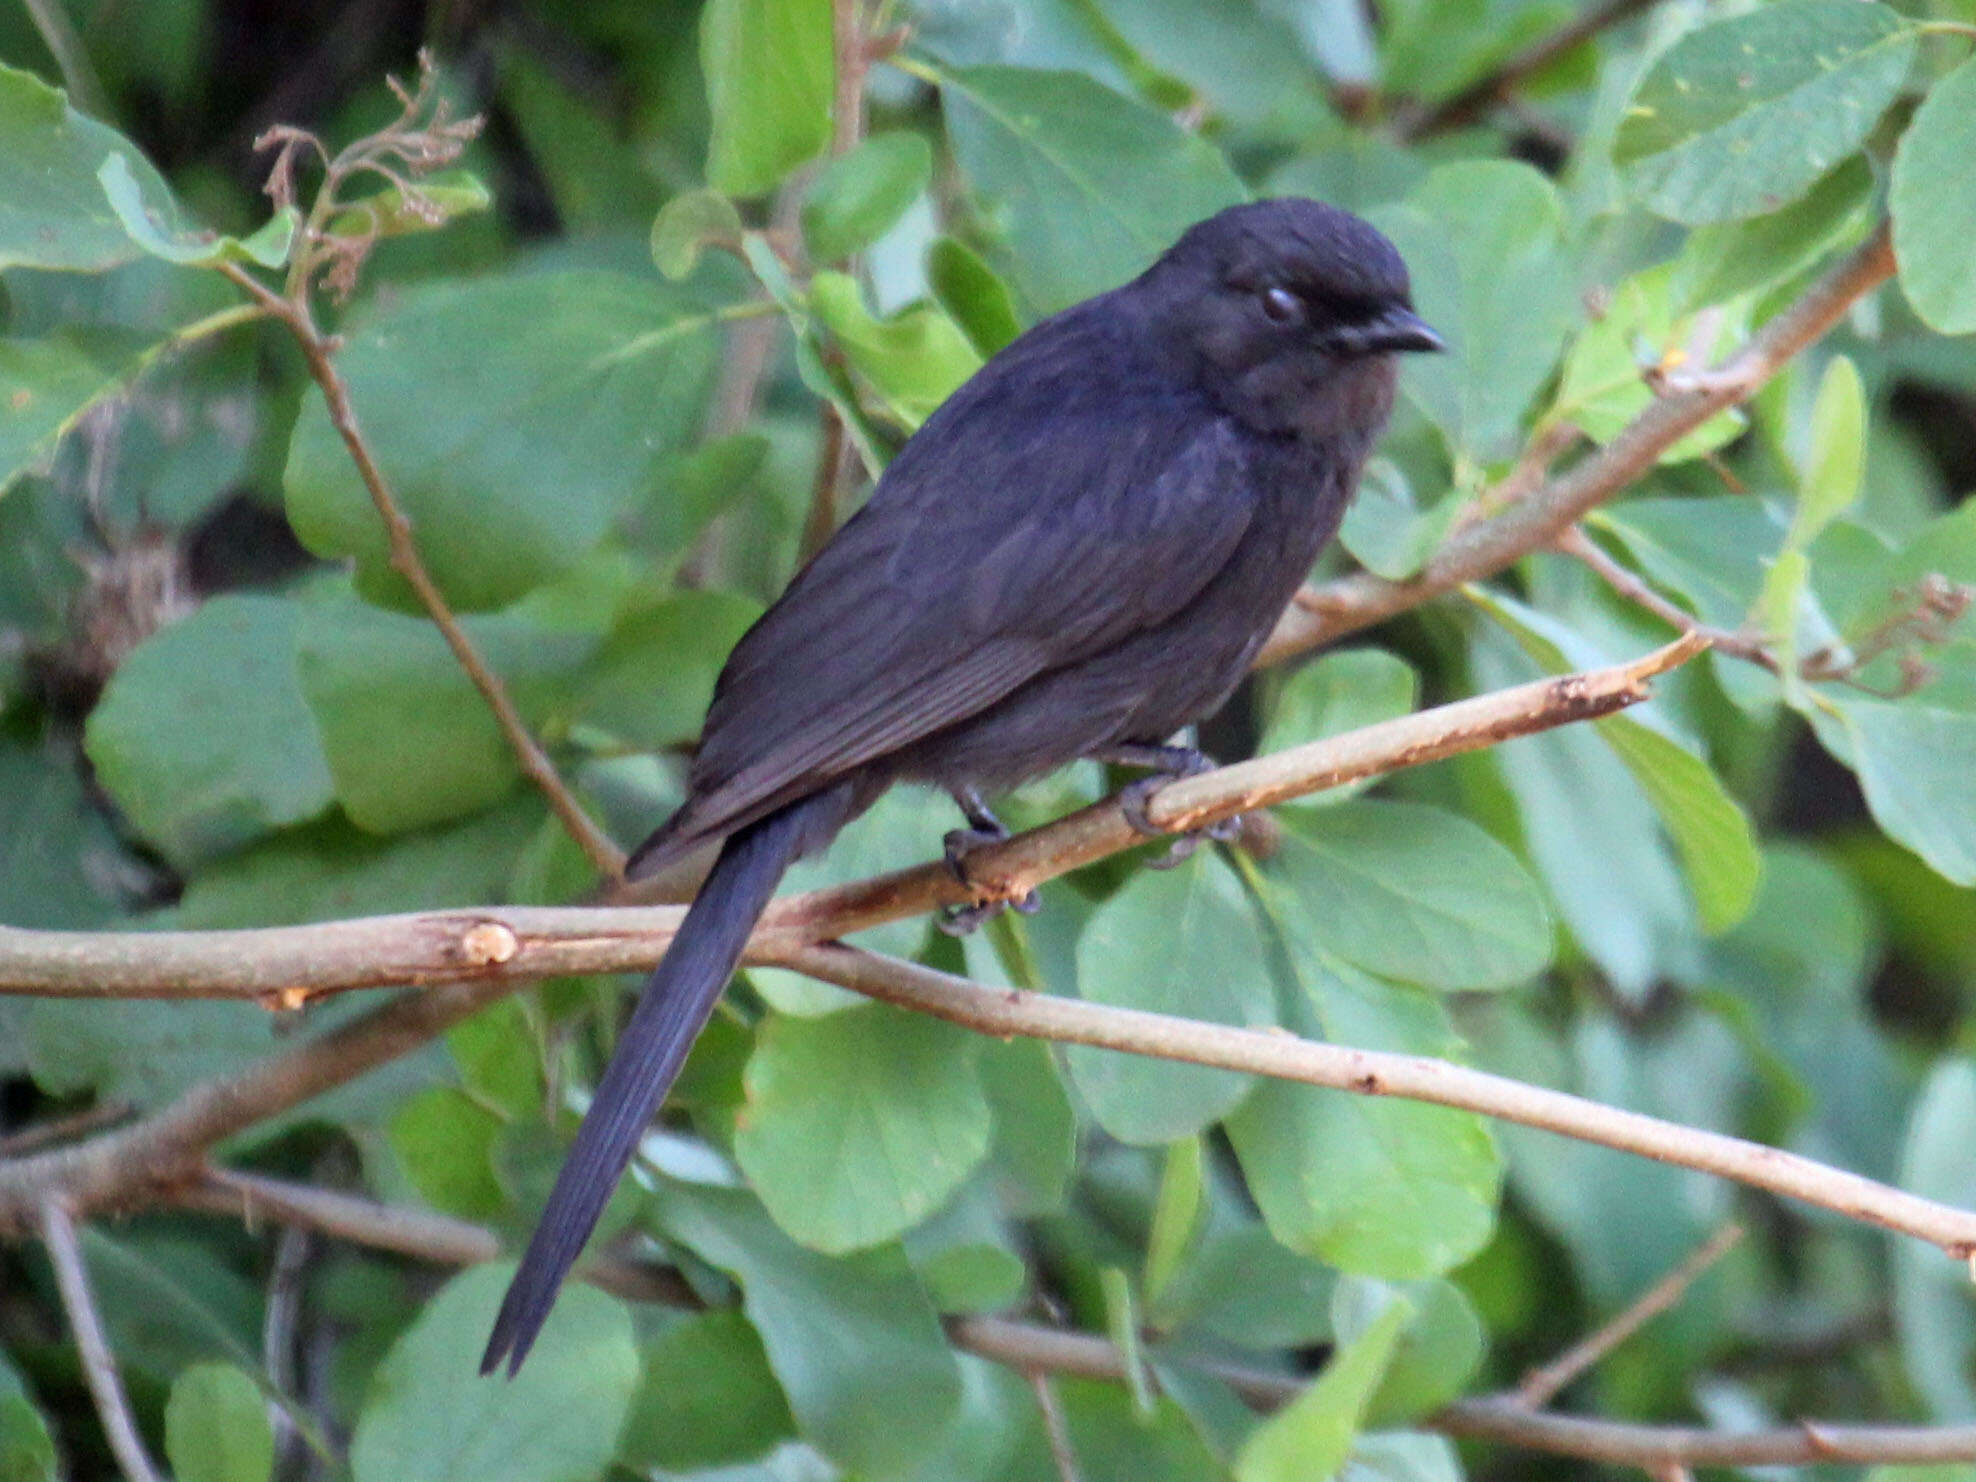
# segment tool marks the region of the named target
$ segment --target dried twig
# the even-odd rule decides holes
[[[361,431],[347,383],[335,366],[332,340],[320,331],[305,297],[285,297],[270,290],[238,265],[223,264],[220,270],[255,298],[294,338],[325,401],[329,416],[386,527],[391,567],[405,580],[494,716],[520,766],[599,873],[608,880],[621,876],[624,854],[597,825],[562,780],[546,752],[534,738],[502,681],[478,652],[425,567],[417,549],[411,521],[391,491]],[[297,293],[306,294],[306,277]]]
[[[83,1373],[111,1450],[128,1482],[162,1482],[137,1430],[114,1357],[108,1345],[95,1304],[72,1216],[58,1198],[50,1197],[39,1208],[39,1230],[52,1264],[64,1309],[75,1339]]]
[[[1834,1458],[1863,1462],[1976,1461],[1976,1427],[1871,1427],[1817,1421],[1769,1431],[1731,1434],[1699,1428],[1623,1424],[1558,1415],[1525,1407],[1512,1395],[1459,1400],[1424,1421],[1424,1429],[1623,1465],[1778,1465]],[[476,1264],[499,1255],[494,1233],[466,1221],[250,1175],[225,1173],[185,1195],[185,1206],[237,1218],[268,1214],[356,1244],[450,1265]],[[1065,1375],[1124,1383],[1124,1359],[1108,1337],[1000,1317],[948,1317],[945,1330],[955,1347],[1027,1374]],[[697,1308],[701,1300],[673,1272],[599,1253],[579,1267],[578,1276],[626,1298]],[[1295,1397],[1307,1381],[1297,1376],[1162,1352],[1160,1360],[1212,1373],[1257,1410],[1275,1410]]]
[[[1635,14],[1650,8],[1656,0],[1602,0],[1492,69],[1488,74],[1442,102],[1398,117],[1394,127],[1402,139],[1413,140],[1473,123],[1484,117],[1491,107],[1505,100],[1514,88],[1568,53]]]
[[[1531,1409],[1543,1409],[1570,1384],[1655,1317],[1673,1307],[1701,1275],[1745,1237],[1742,1225],[1731,1221],[1647,1291],[1605,1323],[1546,1364],[1530,1369],[1513,1394],[1518,1401]]]

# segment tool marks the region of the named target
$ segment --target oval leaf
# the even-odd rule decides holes
[[[358,1420],[349,1456],[352,1482],[589,1482],[609,1465],[637,1383],[638,1362],[629,1313],[621,1302],[587,1285],[572,1283],[562,1291],[525,1368],[514,1378],[480,1376],[476,1363],[514,1266],[502,1263],[469,1270],[444,1286],[380,1363]]]
[[[820,1017],[772,1016],[761,1027],[744,1077],[748,1100],[737,1116],[735,1156],[778,1224],[803,1245],[833,1254],[863,1249],[895,1238],[941,1205],[986,1156],[992,1131],[988,1103],[973,1062],[977,1041],[965,1032],[926,1017],[868,1005]]]
[[[396,498],[415,527],[418,549],[434,580],[457,610],[500,607],[567,570],[596,545],[619,512],[657,483],[669,455],[694,432],[718,351],[712,318],[663,285],[606,273],[570,272],[454,283],[409,293],[351,334],[338,359],[365,436]],[[310,397],[296,425],[285,479],[288,513],[298,535],[317,555],[355,558],[364,590],[408,602],[403,582],[389,570],[384,524],[319,399]]]
[[[1504,988],[1527,981],[1545,966],[1550,956],[1551,928],[1542,895],[1514,856],[1477,826],[1458,815],[1416,804],[1359,800],[1322,810],[1289,810],[1286,843],[1269,867],[1297,898],[1314,941],[1351,963],[1388,977],[1448,991]]]
[[[1185,867],[1169,871],[1142,871],[1094,912],[1076,942],[1078,994],[1092,1002],[1245,1027],[1273,1025],[1275,990],[1256,938],[1261,924],[1230,867],[1212,855],[1199,855]],[[1249,1090],[1251,1076],[1074,1045],[1064,1052],[1073,1080],[1104,1129],[1126,1142],[1162,1143],[1199,1132],[1231,1110]]]
[[[1658,214],[1689,224],[1720,222],[1773,212],[1802,196],[1818,179],[1859,148],[1901,88],[1916,42],[1904,19],[1884,5],[1848,0],[1789,0],[1693,30],[1668,50],[1643,78],[1616,136],[1614,155],[1640,202]]]
[[[1893,168],[1889,197],[1895,248],[1903,288],[1919,316],[1942,334],[1965,334],[1976,330],[1976,236],[1969,227],[1976,218],[1976,173],[1969,165],[1976,152],[1976,58],[1965,62],[1931,88],[1901,141]]]
[[[266,1482],[274,1463],[274,1438],[268,1415],[268,1403],[259,1386],[243,1370],[227,1363],[207,1363],[188,1368],[173,1383],[165,1411],[165,1451],[177,1482]]]

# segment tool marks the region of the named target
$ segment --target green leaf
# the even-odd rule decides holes
[[[1284,846],[1269,863],[1270,874],[1304,903],[1312,938],[1325,950],[1371,972],[1448,992],[1506,988],[1525,982],[1547,965],[1552,932],[1543,898],[1515,856],[1469,820],[1439,809],[1411,803],[1359,800],[1323,810],[1289,810]]]
[[[1945,878],[1959,885],[1976,885],[1976,795],[1968,781],[1976,772],[1976,711],[1927,705],[1925,697],[1893,703],[1848,695],[1839,703],[1840,716],[1853,753],[1853,762],[1875,820],[1888,835],[1915,852]]]
[[[694,432],[719,351],[714,319],[662,284],[598,272],[547,272],[436,285],[410,291],[351,333],[336,362],[348,383],[360,427],[395,497],[413,524],[419,552],[431,575],[456,611],[499,607],[575,567],[632,501],[653,488],[669,458]],[[361,589],[409,606],[404,582],[391,571],[384,524],[319,398],[311,396],[295,426],[285,481],[289,517],[303,543],[325,558],[356,557]]]
[[[1744,316],[1720,312],[1712,314],[1706,334],[1697,334],[1696,316],[1674,312],[1674,265],[1662,263],[1631,276],[1619,285],[1602,315],[1582,329],[1567,356],[1555,399],[1543,418],[1546,425],[1569,424],[1597,443],[1610,442],[1657,398],[1646,377],[1646,368],[1666,363],[1675,355],[1712,363],[1741,343]],[[1665,450],[1657,461],[1671,463],[1699,457],[1725,444],[1742,430],[1746,419],[1741,412],[1731,408],[1713,416]]]
[[[881,1247],[832,1259],[801,1248],[780,1232],[754,1200],[743,1192],[674,1184],[665,1188],[659,1210],[665,1230],[740,1283],[746,1313],[762,1341],[803,1437],[853,1474],[887,1476],[901,1471],[942,1443],[961,1398],[959,1367],[932,1308],[898,1246]]]
[[[1611,715],[1594,723],[1598,735],[1626,766],[1676,846],[1704,930],[1712,934],[1726,930],[1748,913],[1760,881],[1761,859],[1750,820],[1705,760],[1634,714]],[[1609,659],[1552,616],[1490,593],[1472,598],[1502,624],[1531,658],[1553,675],[1604,665]]]
[[[1713,935],[1741,921],[1753,903],[1761,876],[1761,858],[1748,816],[1726,790],[1709,764],[1669,737],[1632,718],[1621,716],[1597,723],[1599,734],[1632,772],[1676,846],[1704,930]]]
[[[1119,284],[1145,267],[1194,223],[1245,198],[1243,187],[1218,150],[1177,127],[1167,117],[1078,73],[985,65],[948,70],[940,75],[949,134],[956,158],[1008,249],[1005,268],[1035,309],[1046,314]]]
[[[293,206],[280,209],[266,224],[244,239],[186,225],[170,195],[158,187],[148,191],[133,169],[129,155],[114,153],[104,160],[98,172],[98,182],[124,230],[144,252],[180,266],[210,267],[225,263],[251,262],[269,269],[285,265],[301,217]],[[146,172],[152,183],[157,177]]]
[[[4,1353],[0,1353],[0,1482],[61,1482],[53,1441],[46,1422]]]
[[[1839,354],[1827,363],[1812,410],[1810,454],[1802,474],[1800,498],[1787,538],[1787,547],[1804,551],[1829,524],[1859,497],[1865,467],[1868,408],[1859,373],[1850,358]]]
[[[1396,1300],[1355,1339],[1340,1346],[1316,1381],[1253,1432],[1236,1459],[1235,1474],[1239,1482],[1326,1482],[1342,1469],[1369,1403],[1384,1375],[1402,1326],[1410,1315],[1406,1303]]]
[[[189,863],[233,850],[281,828],[320,815],[333,801],[331,773],[298,677],[296,646],[303,610],[296,602],[270,597],[225,594],[139,644],[119,668],[87,723],[85,746],[99,778],[137,830],[175,861]]]
[[[438,172],[419,180],[409,194],[397,185],[351,202],[329,219],[326,230],[329,235],[371,240],[409,235],[439,229],[458,217],[488,211],[494,199],[486,184],[468,170],[458,169]]]
[[[1333,651],[1295,671],[1276,688],[1268,713],[1268,720],[1257,749],[1259,754],[1271,753],[1411,713],[1417,701],[1417,676],[1407,663],[1386,650],[1368,647]],[[1370,780],[1316,793],[1308,800],[1313,807],[1349,798],[1370,786]]]
[[[0,1392],[0,1482],[59,1482],[62,1475],[58,1467],[54,1443],[45,1419],[25,1394],[16,1390],[11,1392]]]
[[[1219,857],[1204,853],[1177,870],[1139,872],[1093,913],[1076,941],[1077,993],[1092,1002],[1245,1027],[1262,1027],[1275,1023],[1273,983],[1254,942],[1260,925],[1237,877]],[[1064,1054],[1072,1079],[1100,1126],[1125,1142],[1157,1144],[1200,1132],[1239,1104],[1254,1080],[1246,1075],[1083,1046],[1069,1046]]]
[[[1930,88],[1900,142],[1893,166],[1889,195],[1894,247],[1903,290],[1921,319],[1944,335],[1976,332],[1976,244],[1968,227],[1976,215],[1976,181],[1968,165],[1976,145],[1976,58],[1962,64]]]
[[[903,130],[872,134],[851,151],[826,165],[809,189],[800,212],[802,228],[813,264],[836,263],[869,246],[891,228],[926,188],[932,176],[933,152],[923,137]]]
[[[1193,1258],[1180,1268],[1154,1308],[1153,1318],[1162,1329],[1193,1329],[1241,1347],[1259,1351],[1307,1347],[1333,1338],[1328,1308],[1336,1278],[1329,1268],[1280,1244],[1260,1222],[1246,1221],[1205,1233]]]
[[[1399,1281],[1438,1275],[1467,1260],[1486,1243],[1494,1225],[1501,1168],[1492,1138],[1481,1118],[1445,1108],[1264,1080],[1225,1124],[1248,1183],[1272,1234],[1288,1248],[1349,1272]],[[1286,995],[1290,1028],[1344,1045],[1417,1054],[1447,1055],[1456,1044],[1438,1003],[1422,992],[1384,985],[1325,955],[1311,940],[1306,910],[1265,879],[1265,897],[1295,980]]]
[[[1848,0],[1788,0],[1694,29],[1665,52],[1642,79],[1616,137],[1614,154],[1633,193],[1655,213],[1692,225],[1728,221],[1776,211],[1804,194],[1820,177],[1859,148],[1901,88],[1917,42],[1906,20],[1884,5]]]
[[[165,1452],[177,1482],[265,1482],[273,1470],[274,1438],[268,1415],[268,1400],[252,1377],[230,1363],[207,1363],[188,1368],[173,1382],[165,1412]]]
[[[663,275],[675,281],[687,277],[696,267],[705,248],[711,245],[729,246],[738,251],[744,228],[739,213],[729,198],[713,190],[693,190],[674,196],[657,212],[650,234],[650,251],[655,264]]]
[[[976,1037],[938,1021],[872,1004],[819,1018],[772,1016],[759,1028],[745,1078],[747,1101],[737,1117],[734,1155],[777,1223],[801,1244],[835,1255],[891,1241],[941,1205],[987,1155],[991,1129],[990,1108],[973,1065]]]
[[[1414,1422],[1459,1396],[1481,1366],[1486,1344],[1481,1321],[1461,1287],[1443,1277],[1397,1286],[1353,1276],[1340,1281],[1332,1297],[1333,1322],[1339,1341],[1348,1343],[1388,1310],[1397,1297],[1409,1311],[1386,1372],[1366,1411],[1366,1424],[1387,1427]]]
[[[1895,1334],[1908,1379],[1917,1388],[1934,1422],[1965,1425],[1976,1419],[1976,1303],[1972,1303],[1966,1266],[1919,1242],[1893,1241]],[[1938,1062],[1913,1105],[1898,1186],[1912,1193],[1967,1209],[1976,1200],[1976,1184],[1968,1151],[1976,1137],[1976,1069],[1960,1058]]]
[[[1148,1235],[1143,1280],[1149,1306],[1156,1308],[1201,1231],[1208,1212],[1202,1141],[1197,1135],[1176,1140],[1167,1148]]]
[[[1422,506],[1403,471],[1389,459],[1375,456],[1365,467],[1357,494],[1347,507],[1338,539],[1359,563],[1387,580],[1400,581],[1414,574],[1442,541],[1469,501],[1456,492],[1447,493],[1431,506]]]
[[[343,595],[305,604],[296,641],[301,685],[321,740],[338,803],[357,825],[382,834],[417,828],[472,814],[502,797],[519,779],[519,763],[482,698],[430,621],[373,609]],[[597,641],[587,635],[549,631],[516,612],[465,621],[464,628],[487,664],[504,680],[525,717],[538,717],[569,683],[573,671],[594,652]]]
[[[0,493],[21,473],[45,464],[57,441],[113,382],[113,371],[97,357],[65,337],[42,339],[0,339]]]
[[[794,1435],[794,1422],[759,1336],[739,1311],[716,1310],[685,1316],[643,1347],[641,1381],[617,1453],[618,1462],[635,1470],[690,1471],[751,1460]]]
[[[1691,232],[1675,261],[1671,289],[1674,307],[1681,313],[1727,301],[1795,278],[1837,244],[1863,229],[1868,218],[1875,185],[1872,168],[1861,157],[1851,156],[1822,179],[1803,198],[1778,211],[1740,221],[1701,227]]]
[[[495,1151],[506,1123],[498,1114],[451,1086],[432,1086],[399,1103],[385,1127],[389,1145],[419,1196],[438,1211],[465,1219],[493,1219],[505,1213],[509,1200],[495,1174]]]
[[[526,1365],[516,1377],[479,1375],[476,1363],[514,1266],[499,1263],[470,1270],[448,1282],[393,1345],[374,1375],[358,1418],[348,1460],[354,1482],[589,1482],[610,1463],[638,1381],[638,1359],[629,1312],[620,1301],[580,1282],[562,1290]]]
[[[661,750],[697,740],[720,671],[737,640],[761,616],[762,606],[753,599],[726,591],[682,591],[631,606],[619,619],[598,654],[576,708],[574,720],[605,731],[621,743],[643,750]]]
[[[877,320],[866,310],[856,281],[845,274],[826,271],[813,276],[809,301],[817,317],[837,339],[854,368],[882,397],[894,416],[907,428],[915,428],[978,368],[982,361],[956,323],[935,305],[914,305],[886,320]]]
[[[706,175],[711,187],[730,196],[757,196],[773,188],[792,168],[817,154],[829,140],[835,71],[830,0],[709,0],[700,17],[700,64],[706,83],[712,124]]]
[[[112,129],[73,110],[63,94],[29,73],[0,65],[0,268],[22,267],[101,272],[140,255],[106,198],[97,174],[107,157],[120,158],[156,199],[168,196],[164,181],[129,141]]]
[[[1075,1168],[1078,1143],[1078,1118],[1049,1047],[1041,1040],[1021,1039],[1009,1043],[991,1042],[983,1046],[978,1066],[994,1113],[995,1132],[990,1167],[1005,1205],[1014,1216],[1057,1212],[1062,1206]]]
[[[936,300],[957,323],[978,355],[986,360],[1020,335],[1022,326],[1006,284],[976,253],[953,238],[944,236],[936,239],[928,250],[926,268],[929,287]]]
[[[1399,205],[1374,209],[1368,217],[1394,241],[1410,267],[1415,303],[1448,343],[1446,355],[1409,357],[1401,375],[1403,388],[1462,454],[1484,463],[1509,456],[1521,445],[1521,418],[1531,398],[1552,374],[1566,333],[1580,315],[1571,270],[1563,251],[1564,214],[1554,186],[1531,166],[1509,161],[1476,161],[1440,166]]]

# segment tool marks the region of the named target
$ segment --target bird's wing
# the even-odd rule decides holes
[[[694,768],[693,799],[669,833],[665,854],[727,831],[786,801],[982,711],[1036,675],[1102,651],[1183,609],[1223,568],[1249,524],[1253,501],[1239,432],[1218,419],[1197,415],[1158,418],[1092,399],[1085,414],[1060,406],[1035,409],[1048,440],[1010,445],[971,434],[975,424],[1021,427],[1019,418],[966,418],[951,438],[902,454],[870,502],[799,575],[782,598],[736,648],[722,676]]]

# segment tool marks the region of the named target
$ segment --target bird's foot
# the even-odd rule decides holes
[[[1175,830],[1153,823],[1146,810],[1154,795],[1175,780],[1214,769],[1213,760],[1194,748],[1172,746],[1125,746],[1100,754],[1100,760],[1122,765],[1154,768],[1153,775],[1134,780],[1116,795],[1123,817],[1135,831],[1152,838],[1173,836]],[[1147,861],[1147,868],[1172,869],[1194,855],[1203,836],[1218,842],[1228,842],[1240,837],[1243,818],[1239,815],[1211,823],[1202,829],[1179,832],[1168,851]]]
[[[961,885],[972,891],[980,889],[965,865],[969,855],[987,846],[1004,841],[1011,835],[973,788],[961,788],[954,791],[954,797],[967,819],[970,827],[950,831],[943,838],[943,852],[947,867]],[[943,908],[935,922],[942,932],[956,937],[970,934],[986,922],[1010,908],[1025,916],[1039,911],[1041,902],[1037,891],[1033,887],[1017,898],[999,897]]]

